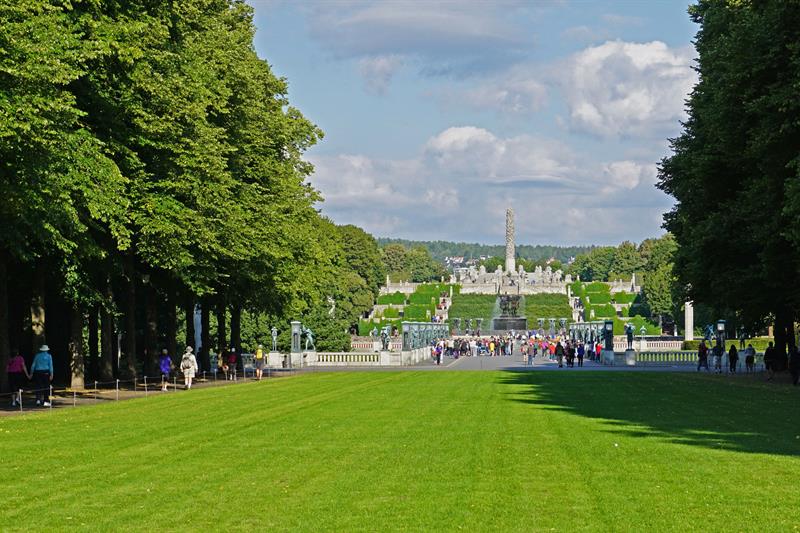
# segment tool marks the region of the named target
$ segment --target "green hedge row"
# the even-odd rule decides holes
[[[358,325],[359,336],[368,336],[373,328],[377,327],[379,331],[388,324],[391,328],[396,327],[400,332],[402,329],[401,320],[382,320],[379,322],[373,322],[369,321],[361,320]]]
[[[417,293],[415,292],[409,296],[408,301],[410,304],[425,305],[434,305],[438,302],[438,297],[427,293]]]
[[[586,294],[603,293],[607,294],[610,293],[610,288],[607,284],[600,282],[592,282],[585,284],[584,289]]]
[[[534,294],[532,295],[526,295],[524,298],[526,306],[535,305],[569,305],[569,298],[564,294]]]
[[[594,310],[594,319],[607,318],[613,318],[617,316],[616,311],[613,305],[609,304],[604,304],[600,305],[590,305],[586,307],[586,320],[592,320],[592,315],[591,311]]]
[[[634,293],[616,292],[611,296],[614,301],[619,304],[631,304],[635,302],[638,295]]]
[[[392,294],[387,294],[378,296],[377,300],[377,304],[382,305],[402,305],[406,303],[406,298],[404,294],[399,292],[396,292]]]
[[[384,318],[399,318],[400,316],[400,310],[397,308],[389,307],[391,308],[386,308],[381,315]]]
[[[768,346],[768,342],[774,342],[774,339],[769,337],[759,337],[761,338],[748,339],[745,345],[752,344],[756,351],[763,352]],[[701,339],[690,341],[684,341],[682,349],[687,350],[698,350]],[[725,347],[726,351],[729,350],[731,345],[735,345],[739,349],[739,342],[735,339],[730,339],[726,341]],[[713,345],[713,343],[706,343],[709,347]]]
[[[660,335],[661,331],[659,326],[643,317],[639,316],[635,316],[626,322],[631,323],[634,327],[635,336],[639,337],[641,327],[646,326],[646,335]],[[614,318],[614,335],[625,335],[625,327],[626,321],[618,318]]]
[[[652,314],[649,306],[645,303],[635,303],[630,306],[627,311],[627,316],[631,317],[639,315],[645,317],[650,318]]]
[[[493,295],[454,295],[453,302],[448,314],[450,319],[457,318],[464,320],[482,318],[485,320],[485,324],[489,322],[493,314],[497,298]],[[486,324],[483,329],[487,329]]]
[[[596,305],[609,304],[611,301],[611,293],[588,293],[583,299],[585,305],[587,304],[587,300],[592,305]]]
[[[410,304],[405,307],[403,320],[414,321],[428,321],[435,313],[435,306],[429,305]]]

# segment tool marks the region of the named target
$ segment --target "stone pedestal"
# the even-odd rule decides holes
[[[317,353],[314,349],[310,351],[304,351],[302,359],[302,366],[308,366],[316,364],[317,360]]]
[[[284,367],[284,361],[288,362],[284,354],[278,353],[280,352],[270,351],[267,356],[267,364],[269,367],[280,368]]]
[[[632,349],[627,349],[624,354],[625,366],[636,366],[636,360],[637,352]]]
[[[373,341],[373,352],[380,352],[382,349],[382,345],[381,341]]]
[[[640,340],[639,345],[640,343],[640,347],[639,351],[642,352],[647,351],[648,347],[647,344],[647,340],[643,337],[641,337]]]
[[[609,365],[614,365],[614,350],[605,350],[605,349],[601,351],[601,360],[602,364]]]

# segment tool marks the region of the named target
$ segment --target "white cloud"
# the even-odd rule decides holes
[[[634,43],[618,41],[609,41],[601,45],[587,48],[567,60],[559,77],[569,111],[569,124],[575,130],[602,136],[623,136],[640,135],[663,136],[664,130],[674,130],[680,119],[685,118],[684,101],[696,81],[696,74],[691,68],[692,52],[689,48],[681,49],[670,48],[664,42]]]
[[[529,49],[533,41],[522,22],[512,15],[517,11],[530,11],[529,5],[522,1],[488,2],[448,2],[428,3],[411,0],[397,0],[389,2],[352,1],[348,2],[320,2],[312,4],[308,11],[311,34],[334,58],[359,60],[368,85],[374,79],[375,69],[384,72],[387,67],[376,58],[397,58],[409,65],[414,65],[422,75],[463,77],[499,69],[511,64],[520,53]],[[383,90],[391,79],[391,75],[378,78],[378,87]]]
[[[651,186],[655,173],[654,165],[634,160],[612,161],[601,164],[588,161],[559,142],[526,135],[502,138],[485,129],[472,126],[447,128],[429,139],[414,158],[406,160],[380,160],[358,155],[320,156],[311,158],[317,169],[311,181],[324,195],[323,211],[339,223],[355,223],[376,234],[431,239],[455,239],[502,242],[502,211],[509,205],[516,208],[520,230],[520,242],[561,243],[613,242],[627,238],[643,238],[658,233],[660,214],[670,206],[666,197]]]
[[[365,84],[366,91],[376,94],[384,94],[388,87],[395,72],[402,66],[403,62],[402,57],[395,55],[384,56],[368,57],[362,58],[359,62],[359,70]]]

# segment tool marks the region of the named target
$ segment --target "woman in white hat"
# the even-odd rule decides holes
[[[185,388],[187,390],[191,389],[192,381],[198,369],[197,361],[190,346],[187,346],[185,352],[182,357],[180,368],[184,376]]]

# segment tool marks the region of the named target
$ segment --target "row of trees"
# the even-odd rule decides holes
[[[178,350],[178,317],[184,317],[185,344],[194,345],[194,311],[198,303],[202,310],[201,366],[208,367],[210,314],[215,314],[218,347],[241,347],[242,311],[284,318],[327,316],[343,326],[371,305],[382,275],[377,245],[369,235],[354,227],[337,227],[314,210],[320,195],[305,181],[313,168],[301,156],[323,133],[287,103],[287,81],[275,76],[253,48],[253,10],[241,0],[61,2],[57,0],[18,0],[0,5],[0,295],[0,365],[3,369],[12,346],[28,356],[46,341],[55,355],[57,378],[81,387],[88,354],[95,380],[155,371],[158,351],[165,346],[174,357]]]
[[[398,244],[407,249],[422,247],[426,249],[434,260],[441,262],[447,257],[463,257],[467,260],[493,256],[504,257],[505,253],[505,245],[487,245],[483,244],[445,241],[414,241],[402,239],[384,238],[378,238],[379,245],[384,247],[391,244]],[[517,245],[516,250],[519,255],[534,262],[540,262],[553,258],[563,263],[580,254],[584,254],[593,248],[593,246],[565,246],[543,245]]]
[[[794,325],[800,313],[800,289],[796,281],[800,272],[800,102],[796,95],[800,77],[800,5],[796,2],[723,2],[702,0],[690,8],[690,16],[701,27],[695,39],[699,80],[687,103],[688,118],[680,136],[671,141],[673,154],[661,162],[659,187],[677,199],[674,209],[665,216],[665,225],[680,245],[675,256],[675,272],[682,297],[713,306],[719,316],[733,316],[752,332],[773,322],[777,349],[785,353],[786,348],[795,349]]]
[[[407,248],[403,244],[393,243],[384,245],[381,249],[381,255],[384,272],[394,281],[405,281],[418,282],[439,281],[443,278],[449,278],[449,274],[443,264],[432,257],[426,248],[422,246]]]

